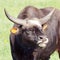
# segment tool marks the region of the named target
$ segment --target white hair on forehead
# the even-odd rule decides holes
[[[41,26],[40,22],[36,20],[29,20],[29,24],[30,23],[33,25]]]
[[[33,26],[36,26],[41,27],[41,23],[36,19],[32,19],[28,21],[29,24]]]
[[[35,18],[29,19],[28,18],[24,20],[26,20],[26,24],[22,27],[25,28],[30,28],[35,26],[39,28],[42,28],[42,25],[38,18]]]

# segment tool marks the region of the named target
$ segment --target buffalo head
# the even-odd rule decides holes
[[[9,20],[13,22],[14,24],[15,22],[13,29],[15,30],[10,30],[15,34],[21,36],[22,40],[28,41],[38,44],[38,46],[43,47],[45,47],[46,46],[48,42],[48,38],[47,37],[44,33],[42,27],[43,29],[42,25],[48,21],[48,19],[49,21],[55,9],[52,10],[48,15],[44,17],[39,19],[38,18],[34,18],[28,19],[30,18],[22,19],[15,18],[8,14],[8,13],[4,8],[5,14]]]

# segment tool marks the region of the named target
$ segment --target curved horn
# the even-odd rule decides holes
[[[50,20],[51,17],[55,10],[55,7],[48,15],[40,19],[39,19],[41,23],[42,24],[46,23],[49,19]]]
[[[26,20],[22,20],[22,19],[15,18],[8,14],[9,13],[5,10],[7,9],[4,9],[5,14],[9,20],[17,24],[26,25]]]

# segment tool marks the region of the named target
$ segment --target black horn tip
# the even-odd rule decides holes
[[[6,14],[6,9],[4,8],[5,16]]]
[[[6,11],[5,7],[4,9],[4,13]]]
[[[4,10],[6,16],[7,16],[5,7]]]
[[[6,16],[9,20],[12,20],[8,17],[10,16],[4,7],[4,11]]]

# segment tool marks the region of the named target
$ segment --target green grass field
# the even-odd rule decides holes
[[[15,17],[17,17],[17,16],[20,11],[21,10],[26,6],[30,5],[33,6],[40,8],[47,7],[54,7],[59,9],[60,7],[60,0],[0,0],[0,60],[12,60],[10,49],[9,37],[11,26],[12,28],[13,23],[9,21],[6,17],[4,13],[4,8],[6,8],[9,12],[9,13]],[[49,60],[59,60],[58,54],[59,53],[55,52],[51,55],[51,59]]]

